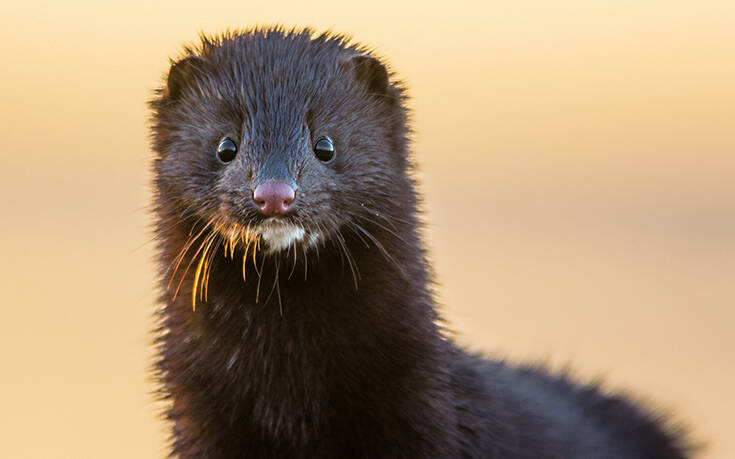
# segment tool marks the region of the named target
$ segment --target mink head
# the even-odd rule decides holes
[[[345,38],[325,35],[313,38],[309,31],[287,33],[279,30],[259,30],[203,39],[199,46],[185,49],[185,55],[171,65],[166,84],[152,101],[155,186],[159,211],[182,224],[203,223],[233,246],[257,241],[264,251],[274,253],[296,246],[313,247],[335,237],[346,227],[362,226],[384,214],[405,212],[412,195],[406,155],[406,119],[402,89],[392,81],[384,65],[364,49],[349,44]]]

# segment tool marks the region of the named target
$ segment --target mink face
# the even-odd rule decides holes
[[[154,142],[159,155],[155,162],[157,188],[162,202],[175,205],[182,216],[205,223],[227,243],[238,248],[258,245],[263,252],[281,252],[294,248],[307,251],[340,238],[343,231],[360,231],[366,220],[386,218],[382,214],[402,205],[401,191],[410,188],[406,176],[407,165],[404,150],[406,126],[401,91],[391,83],[383,65],[357,48],[345,47],[340,39],[315,38],[303,33],[294,35],[270,34],[225,37],[218,44],[207,42],[171,67],[166,87],[154,103]],[[264,212],[265,201],[257,199],[256,189],[271,189],[274,183],[293,194],[280,212]]]

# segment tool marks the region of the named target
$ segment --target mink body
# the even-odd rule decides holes
[[[591,386],[581,386],[537,368],[517,368],[462,351],[441,333],[430,288],[430,273],[418,231],[417,200],[407,143],[408,132],[404,90],[373,55],[341,37],[263,28],[206,39],[173,63],[165,85],[152,101],[157,252],[162,286],[157,371],[163,397],[171,402],[166,416],[173,423],[171,456],[189,458],[352,457],[417,458],[684,458],[687,453],[677,438],[665,430],[654,417],[623,398],[608,395]],[[287,213],[270,218],[259,211],[252,194],[256,185],[270,181],[290,184],[296,196]],[[314,155],[314,142],[327,135],[334,142],[336,157],[327,163]],[[225,136],[239,147],[234,159],[224,163],[214,153]]]

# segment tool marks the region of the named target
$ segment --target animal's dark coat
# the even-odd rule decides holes
[[[152,102],[156,223],[162,288],[158,372],[164,396],[173,403],[167,414],[173,424],[172,455],[196,458],[277,457],[544,458],[683,458],[686,450],[653,417],[625,399],[606,395],[593,387],[580,386],[539,369],[520,369],[465,353],[441,334],[430,290],[430,275],[418,231],[417,200],[407,148],[407,124],[404,92],[379,61],[341,37],[262,29],[207,39],[172,65],[168,80]],[[287,220],[304,227],[307,236],[286,251],[269,254],[264,246],[243,265],[244,244],[237,245],[234,260],[226,256],[221,237],[214,246],[206,298],[191,310],[197,251],[213,227],[205,223],[221,217],[241,228],[263,222],[250,196],[254,185],[270,178],[297,186],[297,199]],[[321,164],[312,153],[313,141],[326,134],[334,140],[338,157],[333,164]],[[224,166],[216,160],[217,143],[227,135],[240,149],[234,161]]]

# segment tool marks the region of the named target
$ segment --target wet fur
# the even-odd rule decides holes
[[[687,458],[682,442],[653,417],[624,398],[607,395],[592,386],[581,386],[537,368],[517,368],[469,354],[442,335],[429,286],[431,280],[417,221],[417,199],[407,147],[408,132],[404,90],[370,53],[341,37],[263,28],[204,39],[173,64],[167,82],[152,101],[157,250],[162,287],[157,370],[163,397],[172,403],[166,415],[173,425],[171,456],[205,458],[265,457],[558,458]],[[196,248],[211,229],[205,223],[219,217],[241,229],[262,223],[248,196],[255,182],[273,177],[298,184],[296,207],[288,221],[304,229],[306,235],[283,252],[260,249],[239,244],[227,258],[222,238],[213,237],[206,298],[191,304]],[[337,142],[338,160],[332,165],[321,165],[311,154],[311,143],[326,132]],[[213,150],[223,135],[235,136],[240,147],[236,161],[226,166],[217,163]],[[177,283],[183,293],[173,297]]]

